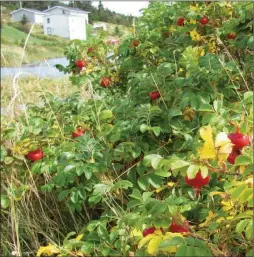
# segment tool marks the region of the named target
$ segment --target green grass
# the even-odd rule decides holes
[[[61,97],[65,97],[72,93],[76,92],[81,90],[80,89],[72,85],[68,77],[56,78],[41,78],[30,76],[26,77],[22,77],[18,79],[18,87],[21,93],[16,100],[16,104],[20,104],[37,103],[41,101],[40,97],[43,93],[48,92]],[[1,80],[1,103],[2,107],[7,107],[10,102],[13,96],[12,82],[12,78],[8,77]]]
[[[48,36],[41,34],[42,30],[41,26],[35,26],[28,40],[28,43],[26,47],[25,52],[24,58],[22,64],[25,64],[46,59],[54,58],[58,57],[62,57],[64,49],[70,41],[56,36]],[[23,52],[24,45],[28,34],[9,25],[4,25],[1,31],[1,67],[16,67],[20,65],[21,60]],[[13,26],[17,26],[17,23],[13,23]]]
[[[1,31],[1,41],[3,38],[4,42],[7,41],[10,43],[14,43],[18,41],[25,40],[26,40],[27,36],[28,35],[24,32],[17,29],[13,27],[7,26],[9,25],[4,25]],[[29,38],[28,44],[41,44],[45,43],[45,40],[38,39],[34,37],[31,35]]]

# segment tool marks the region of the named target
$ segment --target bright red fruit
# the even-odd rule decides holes
[[[189,232],[188,229],[183,226],[178,224],[173,220],[170,227],[169,226],[169,231],[173,233],[178,233]],[[188,228],[189,226],[189,224],[187,220],[185,220],[185,223]]]
[[[149,93],[149,97],[153,100],[155,100],[161,97],[160,93],[157,91],[153,91],[155,92],[151,92]]]
[[[110,86],[110,81],[111,83],[110,78],[106,77],[105,77],[101,80],[100,85],[105,88],[106,88]]]
[[[80,69],[78,70],[82,70],[82,68],[86,66],[86,62],[85,62],[81,60],[76,60],[75,65]]]
[[[143,236],[145,237],[150,234],[155,233],[153,232],[157,229],[155,227],[151,227],[146,229],[143,231]]]
[[[200,24],[205,25],[209,22],[209,19],[205,16],[203,17],[199,20]]]
[[[228,33],[226,36],[227,39],[230,40],[234,39],[238,36],[234,33]]]
[[[184,18],[178,18],[177,23],[178,26],[183,26],[184,24]]]
[[[199,170],[195,177],[196,178],[190,179],[189,179],[186,175],[185,180],[186,183],[194,188],[198,188],[199,189],[203,186],[207,185],[208,184],[210,180],[210,176],[208,176],[205,178],[202,177],[201,172],[200,170]]]
[[[140,43],[140,41],[134,39],[132,42],[132,46],[137,47]]]
[[[249,137],[241,133],[239,133],[239,129],[238,127],[236,133],[232,133],[228,135],[228,137],[231,141],[232,144],[234,144],[234,148],[240,150],[244,147],[250,144],[250,140]]]
[[[37,149],[37,150],[29,152],[26,156],[27,159],[31,161],[34,161],[42,159],[44,155],[41,149]]]
[[[84,135],[84,131],[81,129],[79,128],[75,131],[77,132],[72,132],[72,138],[80,137],[80,136]]]
[[[240,155],[241,155],[241,151],[237,149],[233,148],[231,153],[229,155],[227,159],[228,162],[233,165],[235,162],[236,157]]]

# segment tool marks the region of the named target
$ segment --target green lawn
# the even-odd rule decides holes
[[[3,42],[3,43],[7,41],[13,43],[15,43],[19,41],[26,40],[27,35],[26,33],[15,28],[7,25],[4,25],[1,31],[1,39]],[[42,44],[46,42],[46,40],[37,39],[31,35],[30,35],[29,39],[28,44]]]

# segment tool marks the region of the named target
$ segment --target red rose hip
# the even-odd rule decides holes
[[[204,16],[205,17],[202,17],[199,21],[201,25],[206,25],[209,21],[208,17]]]
[[[180,233],[189,232],[189,230],[185,227],[179,224],[178,224],[173,220],[170,227],[169,226],[169,231],[173,233]],[[189,226],[189,224],[187,220],[185,220],[185,224],[188,228]]]
[[[161,97],[160,93],[157,91],[152,91],[154,92],[150,92],[149,95],[150,99],[155,100]]]
[[[36,161],[42,159],[44,155],[41,149],[38,149],[34,151],[30,151],[26,156],[27,159],[33,162],[34,161]]]
[[[233,148],[231,153],[229,155],[227,159],[227,160],[230,164],[234,165],[236,157],[240,155],[241,155],[241,151],[237,149]]]
[[[157,229],[154,227],[149,227],[151,228],[144,229],[143,234],[144,238],[145,237],[150,234],[155,233],[153,232]]]
[[[105,77],[101,80],[100,85],[105,88],[109,87],[111,82],[110,78],[106,77]]]
[[[186,184],[187,184],[193,187],[194,188],[200,189],[201,187],[206,185],[209,184],[210,178],[210,176],[208,176],[205,178],[202,177],[201,172],[200,170],[199,170],[195,177],[196,178],[190,179],[186,176],[185,175],[185,180]]]
[[[83,70],[81,69],[86,66],[86,62],[85,62],[81,60],[76,60],[75,64],[77,68],[78,66],[79,70]]]
[[[81,136],[84,135],[84,131],[82,129],[78,128],[75,132],[72,132],[72,138],[76,138]]]
[[[140,41],[134,39],[133,41],[132,39],[132,46],[135,47],[139,46],[140,42]]]
[[[240,150],[244,147],[249,145],[250,144],[250,140],[249,137],[239,132],[239,128],[238,127],[236,133],[232,133],[228,135],[229,140],[230,139],[232,144],[234,144],[234,148]]]
[[[184,18],[178,18],[177,23],[178,26],[183,26],[184,24]]]
[[[227,39],[230,40],[234,39],[238,36],[234,33],[228,33],[226,36]]]

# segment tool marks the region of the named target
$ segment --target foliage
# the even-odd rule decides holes
[[[74,216],[85,215],[84,223],[81,229],[69,233],[62,241],[61,247],[53,239],[45,246],[38,247],[37,255],[45,254],[63,256],[75,255],[79,256],[94,255],[106,256],[133,255],[137,256],[156,255],[194,256],[236,256],[251,255],[253,235],[253,223],[251,218],[253,205],[252,188],[252,146],[246,146],[232,165],[226,160],[233,147],[226,136],[238,127],[242,133],[251,137],[253,130],[253,94],[250,90],[251,79],[252,49],[251,17],[252,5],[248,3],[223,2],[201,3],[182,2],[174,4],[151,2],[131,35],[119,45],[110,45],[104,42],[103,38],[93,39],[88,42],[76,41],[64,52],[70,64],[65,67],[58,65],[59,70],[69,73],[71,82],[78,86],[86,85],[92,97],[84,100],[78,92],[63,99],[52,95],[44,97],[42,106],[31,105],[27,112],[28,119],[22,117],[18,123],[3,127],[2,138],[15,143],[6,149],[7,154],[2,161],[5,180],[9,178],[9,167],[16,167],[26,172],[29,166],[30,174],[42,176],[46,181],[41,188],[41,195],[57,195],[58,201],[70,208]],[[200,169],[203,177],[210,176],[210,184],[202,188],[201,194],[197,195],[184,181],[185,176],[193,179]],[[18,187],[4,192],[4,207],[8,208],[6,200],[19,201],[28,191],[24,180]],[[45,158],[30,164],[24,157],[30,150],[42,148]],[[183,225],[186,219],[190,225],[186,233],[171,233],[169,228],[173,220]],[[70,134],[79,126],[85,131],[84,135],[73,139]],[[84,60],[87,65],[80,71],[75,70],[75,60]],[[106,88],[100,87],[100,82],[105,76],[110,78],[111,86]],[[149,98],[149,91],[160,91],[160,98],[153,101]],[[154,226],[156,231],[143,238],[142,230]],[[203,15],[209,16],[209,23],[205,26],[198,24]],[[178,17],[185,17],[184,26],[176,26]],[[225,36],[232,32],[237,33],[236,39],[231,41]],[[137,40],[138,44],[133,44],[133,40]]]
[[[28,19],[27,19],[26,15],[23,15],[21,21],[20,19],[20,23],[24,26],[28,23]]]

